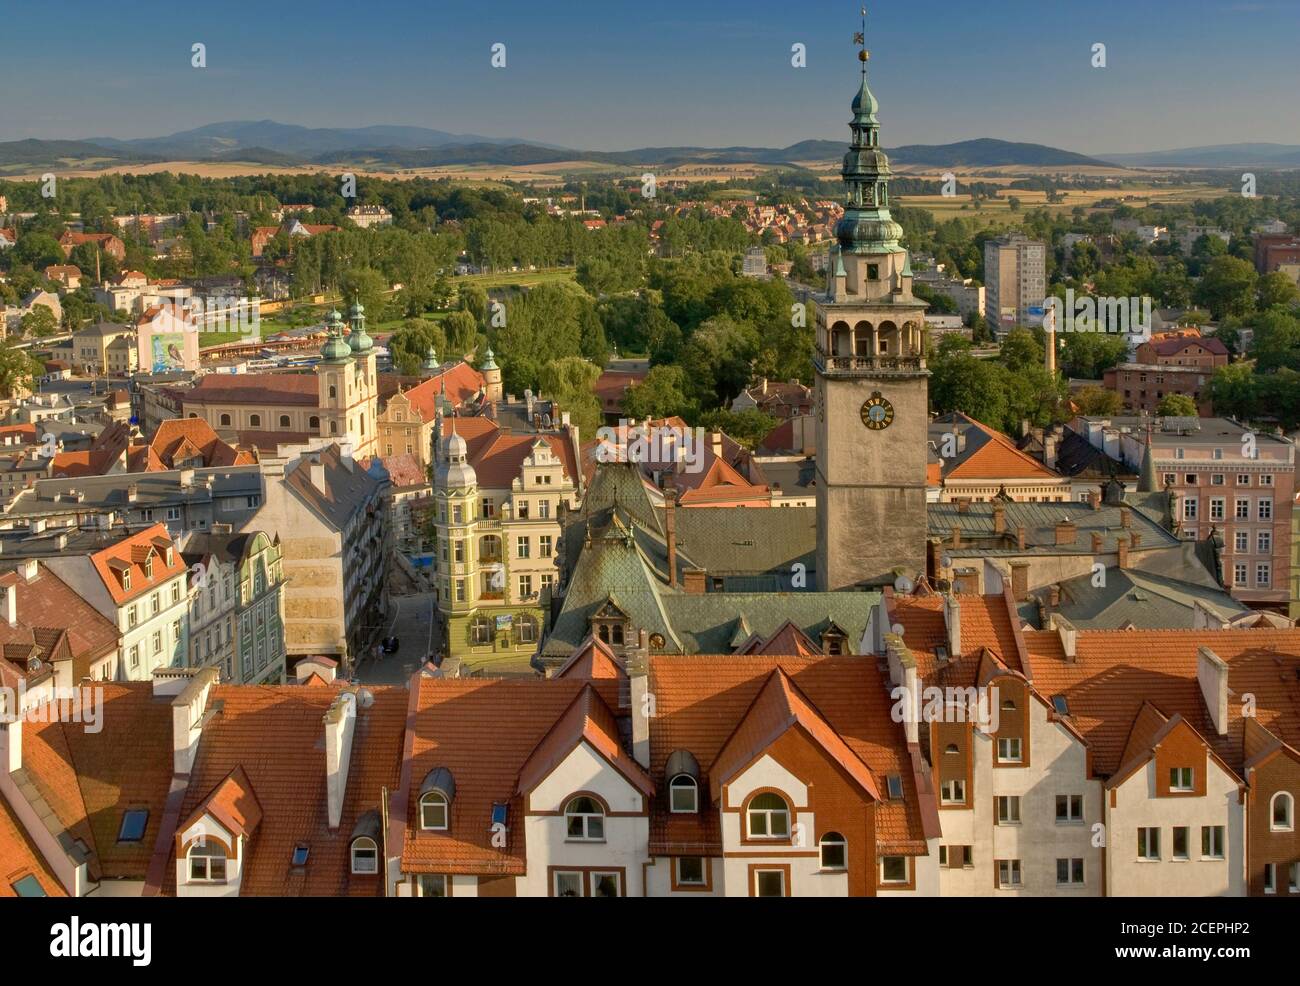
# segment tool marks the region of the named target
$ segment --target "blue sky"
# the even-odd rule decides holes
[[[310,126],[415,125],[596,149],[678,144],[781,146],[811,137],[842,139],[857,76],[852,40],[858,4],[792,0],[519,3],[514,0],[463,0],[173,3],[79,0],[57,6],[7,3],[0,14],[0,139],[155,136],[223,120],[267,118]],[[984,136],[1038,142],[1092,154],[1258,140],[1300,144],[1299,1],[1163,0],[898,0],[867,5],[872,87],[880,101],[884,144],[939,143]],[[208,68],[190,68],[190,45],[207,45]],[[807,68],[791,67],[791,44],[807,45]],[[490,67],[490,46],[505,43],[507,67]],[[1106,43],[1107,68],[1091,67],[1091,47]]]

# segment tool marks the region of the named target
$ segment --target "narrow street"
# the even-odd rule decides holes
[[[421,592],[415,594],[393,597],[395,614],[389,626],[381,636],[398,636],[400,645],[396,653],[385,655],[368,655],[358,664],[357,677],[360,682],[368,684],[404,684],[429,656],[437,652],[440,642],[437,632],[435,615],[435,598],[433,592]]]

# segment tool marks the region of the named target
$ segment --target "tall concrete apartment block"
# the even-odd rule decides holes
[[[1046,246],[1043,241],[1031,240],[1019,232],[985,242],[984,272],[985,288],[985,317],[990,327],[1000,338],[1014,327],[1030,325],[1029,307],[1041,305],[1046,295]]]

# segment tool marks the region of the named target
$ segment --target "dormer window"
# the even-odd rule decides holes
[[[679,774],[670,780],[670,805],[672,813],[694,813],[698,811],[698,789],[695,779],[685,774]]]
[[[143,568],[144,566],[144,572],[147,579],[152,579],[153,575],[153,560],[152,553],[145,558]]]
[[[441,791],[434,790],[422,795],[420,802],[421,829],[432,831],[444,831],[448,829],[449,809],[449,802],[446,795]]]
[[[1189,767],[1175,767],[1170,769],[1170,791],[1189,792],[1194,789],[1193,780],[1193,769]]]
[[[378,851],[376,842],[368,837],[362,837],[354,840],[351,846],[351,873],[358,875],[372,875],[378,872]]]
[[[226,857],[224,848],[214,840],[199,840],[190,847],[187,859],[190,882],[203,883],[226,883]]]
[[[131,590],[131,574],[129,569],[125,568],[121,570],[121,576],[122,586],[124,590]]]

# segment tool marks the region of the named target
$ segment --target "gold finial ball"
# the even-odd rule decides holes
[[[860,61],[865,62],[869,59],[869,52],[864,49],[859,51],[858,56]]]

